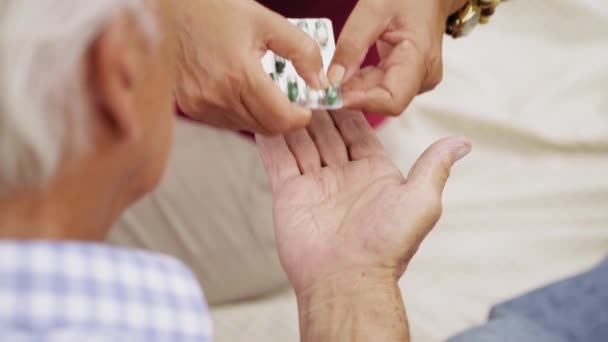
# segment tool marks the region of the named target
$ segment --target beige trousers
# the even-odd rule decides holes
[[[110,234],[110,242],[151,249],[176,256],[188,264],[200,280],[208,300],[212,304],[258,296],[286,285],[287,282],[276,255],[272,225],[270,188],[253,142],[234,133],[221,131],[181,119],[176,128],[176,139],[167,171],[159,188],[124,214]]]

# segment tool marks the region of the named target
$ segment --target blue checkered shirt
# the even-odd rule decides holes
[[[119,248],[100,244],[69,242],[14,242],[0,242],[0,341],[134,341],[211,341],[211,322],[201,289],[192,274],[182,263],[171,257],[142,251]]]

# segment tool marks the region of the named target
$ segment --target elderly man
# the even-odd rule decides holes
[[[177,260],[162,255],[110,247],[89,241],[102,239],[117,216],[141,196],[155,187],[163,172],[171,142],[174,118],[169,74],[159,41],[156,18],[145,0],[48,1],[1,0],[0,8],[0,341],[209,341],[211,326],[201,289],[187,268]]]
[[[170,258],[145,252],[109,247],[91,241],[102,239],[120,213],[157,184],[167,160],[174,118],[166,56],[157,29],[162,26],[144,0],[83,2],[78,0],[25,2],[18,0],[4,0],[0,5],[0,238],[0,340],[51,340],[209,341],[211,329],[202,293],[185,266]],[[397,282],[422,240],[441,215],[441,195],[451,165],[471,150],[466,139],[447,139],[432,146],[416,163],[407,178],[391,163],[361,112],[315,112],[309,127],[284,136],[257,138],[274,194],[274,219],[280,260],[298,297],[302,335],[304,341],[369,340],[407,340],[407,322]]]

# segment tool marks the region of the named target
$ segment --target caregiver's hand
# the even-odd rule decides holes
[[[417,94],[433,89],[442,80],[442,44],[447,18],[465,4],[467,0],[359,0],[343,29],[339,37],[335,56],[328,74],[331,84],[343,83],[343,96],[347,107],[364,111],[399,116]],[[376,44],[381,61],[378,65],[359,69],[369,48]]]
[[[470,142],[462,138],[444,139],[427,149],[405,177],[391,161],[364,117],[361,113],[345,111],[332,112],[314,111],[310,127],[283,136],[267,137],[257,136],[258,146],[272,186],[275,233],[279,258],[296,293],[300,314],[302,341],[404,341],[407,334],[407,325],[397,282],[421,242],[440,217],[442,193],[452,165],[470,151]]]
[[[263,71],[260,60],[267,48],[292,61],[301,76],[314,87],[328,82],[322,71],[322,61],[318,45],[302,31],[282,17],[251,0],[165,0],[164,6],[172,12],[170,20],[170,33],[176,55],[177,82],[175,92],[178,105],[188,116],[212,125],[224,128],[249,130],[261,133],[281,133],[305,126],[310,120],[311,112],[293,104],[282,94],[269,75]]]

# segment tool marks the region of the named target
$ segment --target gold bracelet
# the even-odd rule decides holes
[[[497,6],[507,0],[468,0],[468,3],[461,9],[449,17],[446,26],[446,33],[454,38],[459,38],[467,35],[479,24],[485,24],[489,21],[491,16],[495,13]]]

